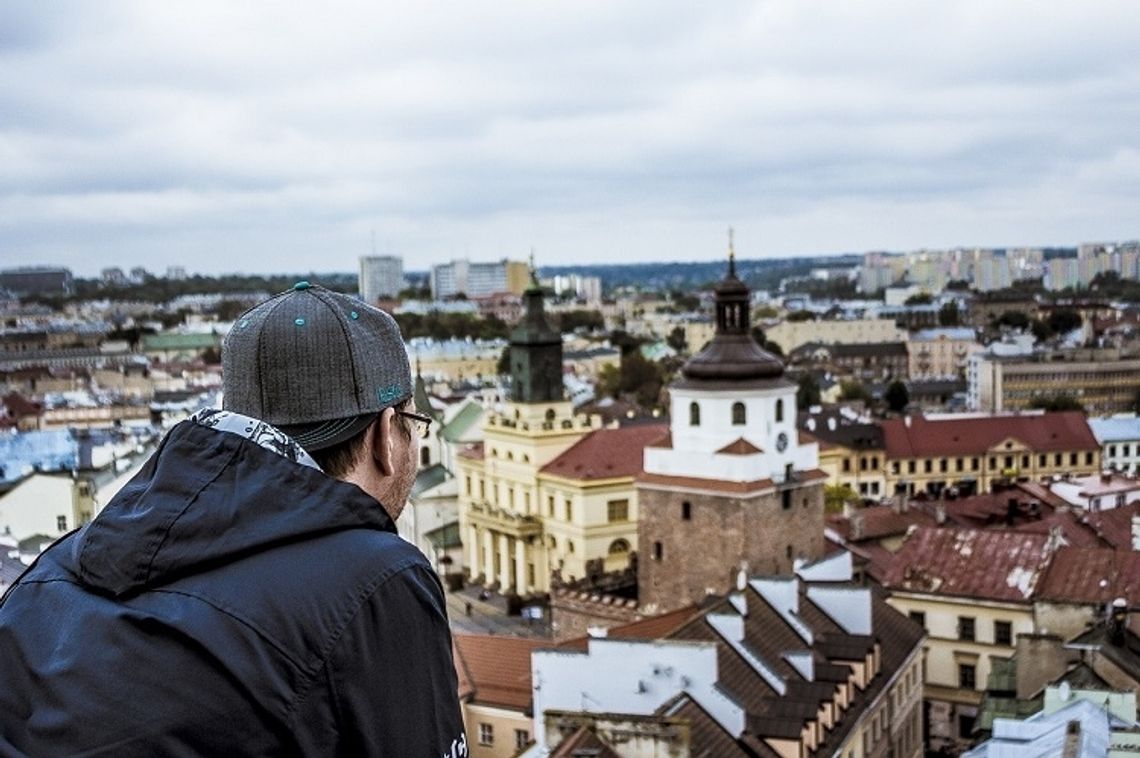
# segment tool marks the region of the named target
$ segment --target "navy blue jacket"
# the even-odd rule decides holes
[[[314,755],[453,756],[467,755],[441,585],[420,552],[396,535],[394,525],[379,503],[360,489],[293,462],[237,435],[184,422],[173,429],[149,462],[92,523],[60,540],[9,590],[0,606],[0,755]]]

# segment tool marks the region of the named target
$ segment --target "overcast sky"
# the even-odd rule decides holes
[[[107,265],[185,268],[206,273],[354,270],[361,254],[398,254],[410,270],[457,258],[524,258],[533,246],[539,263],[705,260],[723,256],[731,224],[741,258],[920,247],[1046,245],[1140,237],[1140,12],[1134,2],[682,2],[321,2],[86,2],[0,0],[0,265],[63,264],[86,276]]]

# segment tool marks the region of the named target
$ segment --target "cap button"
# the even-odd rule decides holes
[[[296,283],[292,288],[296,291],[300,291],[309,289],[312,285],[307,281],[303,280]]]

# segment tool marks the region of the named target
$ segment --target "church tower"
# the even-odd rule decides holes
[[[524,293],[525,313],[519,324],[510,335],[511,400],[517,403],[540,403],[559,402],[563,400],[562,361],[562,341],[560,332],[549,325],[545,317],[543,292],[538,282],[532,261],[531,276],[531,285]]]
[[[525,291],[525,315],[509,337],[511,385],[509,400],[488,410],[484,430],[484,443],[477,449],[461,453],[458,462],[460,485],[458,500],[465,564],[472,580],[504,593],[522,596],[549,591],[550,572],[559,565],[545,534],[544,522],[554,514],[554,495],[539,492],[538,472],[590,431],[590,419],[573,414],[572,403],[564,397],[561,333],[546,321],[543,294],[531,259],[531,286]]]
[[[823,473],[818,470],[818,445],[799,443],[796,427],[796,386],[784,377],[784,364],[775,356],[762,350],[750,334],[750,291],[738,277],[730,232],[728,271],[716,288],[716,331],[714,339],[682,367],[681,376],[671,386],[671,435],[659,445],[645,449],[643,472],[638,481],[639,517],[639,603],[647,612],[664,611],[700,601],[709,593],[727,593],[741,567],[752,573],[790,573],[795,560],[821,558],[824,546]]]

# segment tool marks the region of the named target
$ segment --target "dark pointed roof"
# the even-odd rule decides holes
[[[673,386],[714,389],[782,383],[784,365],[780,359],[764,350],[757,344],[750,331],[750,291],[746,284],[736,276],[734,254],[730,248],[728,273],[716,288],[716,332],[713,340],[682,367],[682,377]]]

